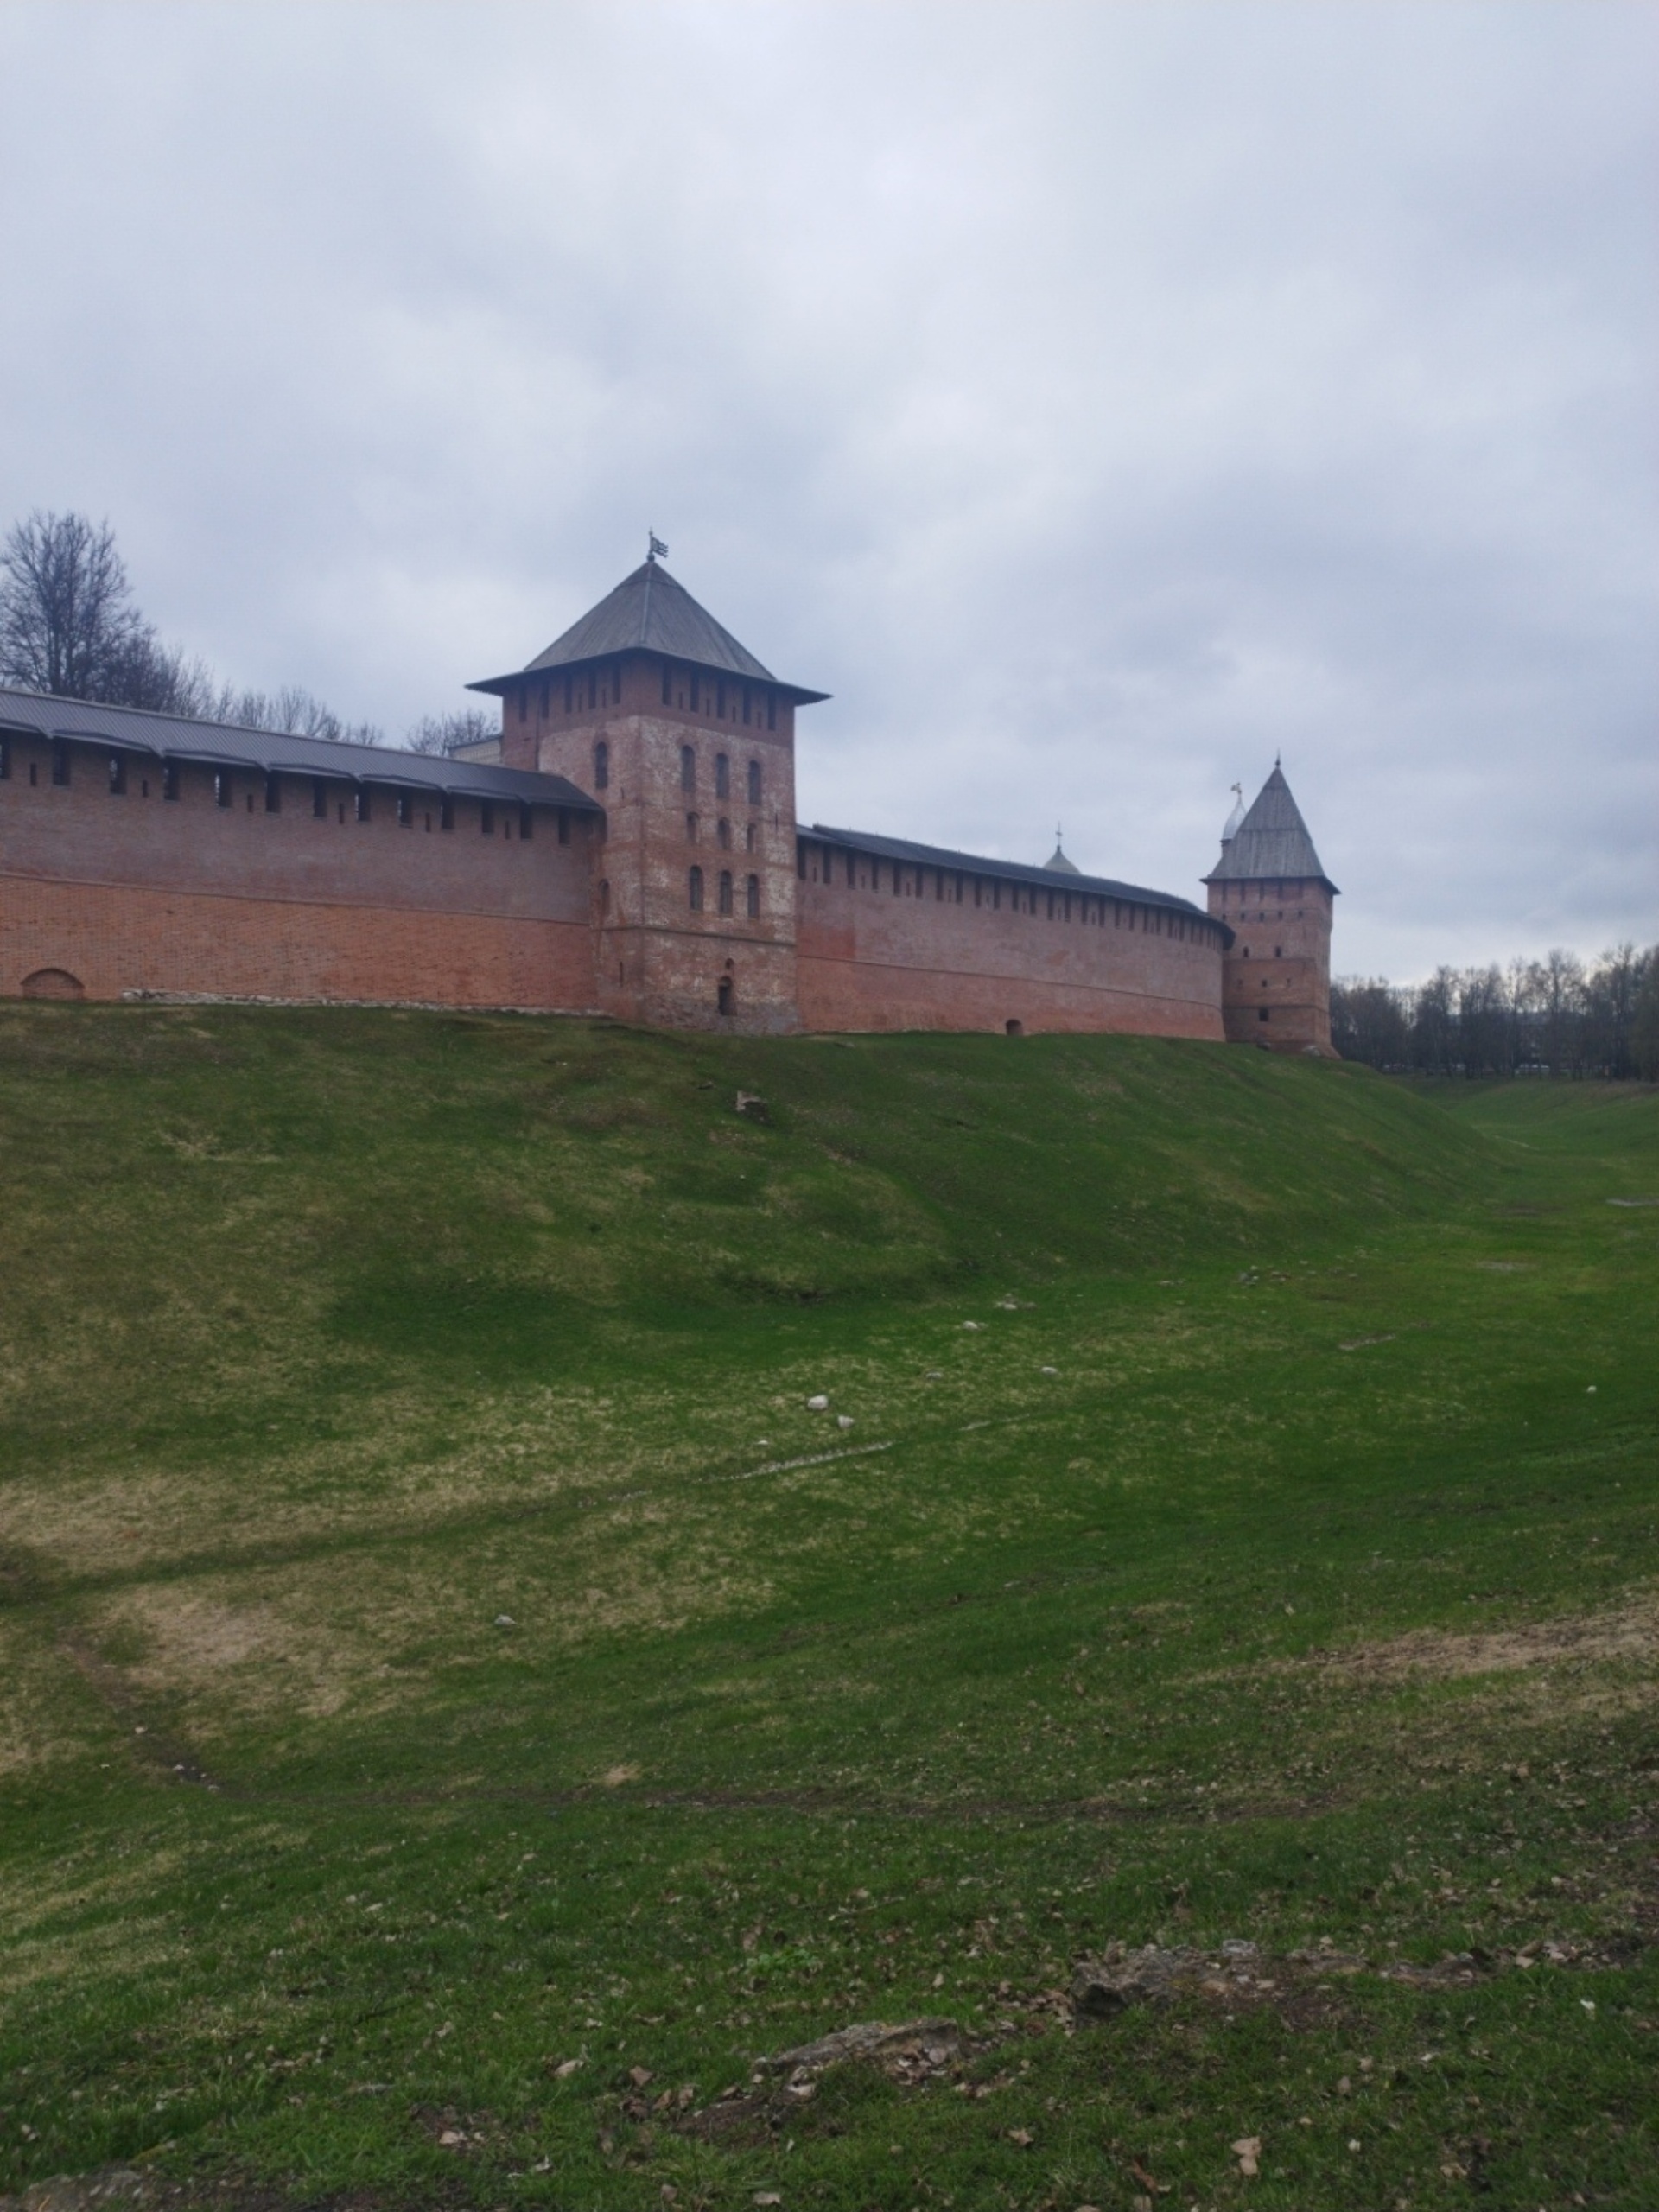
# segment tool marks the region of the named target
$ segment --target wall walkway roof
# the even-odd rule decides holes
[[[1058,873],[1049,867],[994,859],[875,835],[836,829],[815,823],[809,830],[803,825],[799,834],[817,842],[892,861],[1031,885],[1046,891],[1096,894],[1127,903],[1169,910],[1183,917],[1211,923],[1230,944],[1233,932],[1193,902],[1170,894],[1114,880],[1070,872],[1057,880]]]
[[[259,730],[30,692],[0,689],[0,733],[27,734],[182,762],[418,790],[450,797],[463,796],[596,813],[603,811],[594,799],[563,777],[385,748]]]

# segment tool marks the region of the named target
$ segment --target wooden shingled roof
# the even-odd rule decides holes
[[[1204,880],[1209,883],[1245,880],[1318,880],[1334,893],[1338,887],[1327,877],[1281,767],[1277,765],[1231,836],[1224,841],[1219,861]]]
[[[771,685],[800,704],[822,700],[830,695],[780,682],[653,558],[649,558],[523,669],[470,684],[470,690],[499,694],[522,683],[526,677],[641,650],[688,664]]]

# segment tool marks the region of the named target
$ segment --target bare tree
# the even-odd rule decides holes
[[[405,749],[416,754],[450,755],[463,747],[498,741],[500,728],[483,709],[469,709],[438,716],[426,715],[411,727],[405,739]]]
[[[60,696],[106,701],[154,645],[154,636],[133,605],[126,574],[108,523],[95,524],[83,515],[36,511],[9,531],[0,556],[0,678],[33,690]]]

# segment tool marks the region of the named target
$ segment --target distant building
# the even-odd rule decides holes
[[[1113,1031],[1259,1043],[1286,1051],[1327,1052],[1331,886],[1278,767],[1249,811],[1230,821],[1205,908],[1172,894],[1081,873],[1060,849],[1038,867],[797,821],[794,784],[795,714],[828,695],[777,679],[652,557],[531,664],[472,686],[502,701],[500,736],[436,758],[235,728],[27,693],[0,692],[0,995],[432,1004],[607,1013],[630,1022],[749,1031],[934,1029]]]

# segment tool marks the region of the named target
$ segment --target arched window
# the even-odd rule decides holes
[[[759,918],[760,912],[760,886],[758,875],[752,874],[747,877],[746,892],[746,910],[748,918]]]
[[[611,887],[607,880],[601,880],[599,887],[599,901],[601,918],[608,918],[611,904]]]
[[[753,760],[748,763],[747,774],[747,799],[750,805],[760,804],[762,795],[762,781],[761,766],[759,760]]]
[[[703,908],[703,874],[700,867],[693,866],[689,872],[689,901],[690,910],[694,912],[701,912]]]
[[[695,748],[690,745],[682,746],[680,756],[682,791],[690,793],[695,791],[696,784],[696,757]]]
[[[729,850],[731,847],[731,824],[727,817],[720,817],[717,825],[717,843],[721,849]]]
[[[607,741],[602,739],[595,742],[594,748],[594,779],[595,789],[601,790],[607,788],[609,780],[609,747]]]
[[[728,975],[720,979],[717,988],[717,1009],[720,1014],[728,1016],[735,1013],[735,988],[734,978]]]
[[[718,893],[718,911],[721,916],[730,916],[733,912],[733,878],[730,870],[722,870],[719,875]]]
[[[725,753],[720,753],[715,755],[715,796],[721,799],[729,797],[729,758]]]
[[[698,841],[698,817],[696,812],[688,812],[685,817],[686,842],[693,845]]]

